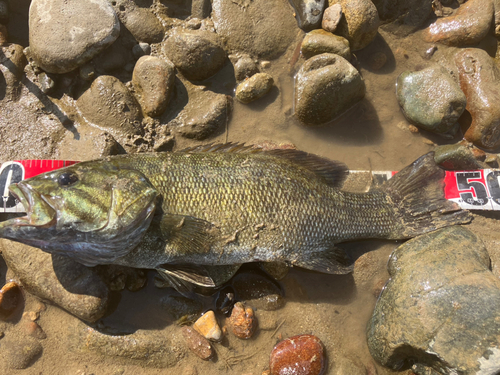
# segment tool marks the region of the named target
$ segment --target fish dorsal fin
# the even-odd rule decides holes
[[[262,151],[271,155],[286,159],[294,163],[299,165],[308,170],[323,178],[327,184],[333,187],[340,188],[343,184],[349,173],[347,166],[343,163],[338,161],[334,161],[312,154],[302,151],[291,149],[274,149],[276,150]]]
[[[323,178],[328,185],[338,188],[342,186],[349,173],[347,166],[343,163],[338,161],[334,161],[312,154],[306,152],[293,149],[285,149],[263,150],[257,146],[247,145],[240,143],[231,143],[215,144],[211,143],[206,145],[192,147],[182,150],[182,152],[192,153],[219,152],[242,153],[262,153],[286,159],[306,169]]]

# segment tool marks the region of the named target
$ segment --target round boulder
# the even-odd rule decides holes
[[[215,33],[204,30],[175,30],[163,44],[163,50],[165,54],[188,80],[199,81],[209,78],[222,68],[226,60],[226,54],[223,48],[221,40]]]
[[[458,128],[457,121],[464,111],[466,106],[466,98],[460,87],[448,72],[447,70],[441,67],[431,67],[415,72],[405,71],[397,78],[396,93],[398,102],[406,118],[412,123],[426,130],[440,134],[449,133],[455,134]]]
[[[364,97],[366,89],[364,82],[358,71],[346,60],[342,57],[338,55],[325,53],[313,57],[306,61],[297,74],[296,78],[295,107],[296,114],[300,121],[308,125],[320,125],[330,121],[348,109]]]
[[[118,18],[107,0],[82,0],[69,2],[65,0],[32,0],[29,15],[29,40],[31,53],[37,64],[44,70],[50,73],[66,73],[84,64],[115,41],[119,35],[120,29]]]

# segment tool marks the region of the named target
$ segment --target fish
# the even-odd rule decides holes
[[[444,170],[437,166],[432,152],[421,157],[402,170],[380,187],[365,193],[352,193],[340,189],[349,171],[345,164],[302,151],[291,149],[264,150],[242,144],[229,143],[199,146],[175,152],[129,154],[82,162],[10,185],[9,191],[24,205],[27,215],[0,222],[0,237],[27,244],[53,254],[63,254],[87,266],[114,264],[137,268],[155,269],[181,292],[191,285],[216,287],[233,274],[241,264],[252,262],[277,262],[330,274],[345,274],[353,271],[353,258],[337,244],[342,242],[365,239],[403,240],[446,226],[469,223],[472,218],[470,213],[444,197]],[[221,269],[224,277],[214,280]]]

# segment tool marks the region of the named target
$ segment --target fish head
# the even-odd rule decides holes
[[[85,162],[36,176],[10,186],[9,190],[24,206],[28,215],[0,222],[0,237],[6,238],[40,248],[44,251],[66,255],[86,265],[108,264],[130,252],[139,243],[149,226],[155,210],[158,193],[146,177],[140,172],[130,169],[122,169],[104,161]]]

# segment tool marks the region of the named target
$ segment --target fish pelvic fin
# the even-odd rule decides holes
[[[291,261],[291,265],[296,266],[323,273],[332,274],[347,274],[352,272],[354,267],[353,261],[343,249],[330,244],[329,246],[323,248],[319,247],[313,251],[304,252],[299,256],[301,257]]]
[[[382,186],[386,193],[388,202],[395,206],[395,214],[400,220],[400,224],[396,226],[388,238],[393,239],[402,239],[414,237],[447,226],[469,223],[473,218],[470,212],[462,209],[454,202],[447,200],[444,195],[444,181],[445,171],[434,162],[434,151],[424,155],[402,170]]]

